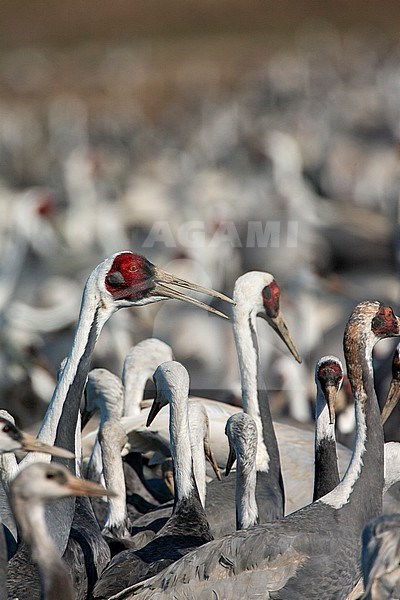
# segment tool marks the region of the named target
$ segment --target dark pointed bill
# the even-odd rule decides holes
[[[164,482],[173,497],[175,495],[173,471],[172,470],[168,470],[163,473],[163,478]]]
[[[56,456],[70,459],[76,457],[73,453],[67,450],[54,446],[48,445],[35,438],[35,436],[22,432],[21,449],[25,451],[34,451],[49,454]]]
[[[105,488],[100,484],[90,481],[78,478],[70,475],[66,486],[73,495],[80,496],[100,497],[103,496],[117,496],[114,492]]]
[[[337,397],[337,390],[336,386],[332,385],[327,385],[324,392],[325,397],[328,408],[329,414],[329,420],[331,425],[333,425],[335,421],[335,405]]]
[[[298,363],[302,363],[302,359],[293,342],[285,322],[280,312],[276,317],[270,317],[261,311],[258,315],[269,323],[270,325],[276,332],[285,344],[294,357]]]
[[[236,454],[233,448],[229,442],[229,452],[226,465],[225,472],[225,476],[228,476],[236,459]]]
[[[383,409],[382,410],[381,416],[382,426],[387,421],[397,404],[400,398],[400,381],[396,379],[392,379],[390,386]]]
[[[205,457],[212,467],[217,478],[221,481],[222,477],[221,478],[221,473],[213,452],[210,445],[208,440],[204,440],[204,447]]]
[[[207,311],[227,319],[230,317],[205,303],[190,296],[170,286],[175,286],[187,289],[214,297],[234,305],[233,300],[223,294],[212,289],[195,284],[179,278],[164,271],[155,266],[154,287],[152,291],[152,295],[181,300],[194,305]]]
[[[162,409],[163,405],[156,397],[154,400],[149,412],[148,417],[146,423],[146,427],[149,427],[157,415],[160,411]]]

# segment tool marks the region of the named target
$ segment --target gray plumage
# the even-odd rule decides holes
[[[40,597],[46,600],[72,600],[79,596],[75,593],[69,576],[67,567],[61,558],[46,526],[44,504],[69,495],[103,495],[108,493],[101,485],[75,478],[67,469],[59,465],[40,463],[34,463],[21,471],[12,482],[11,489],[11,505],[21,533],[24,543],[11,562],[19,567],[12,578],[13,571],[9,569],[8,577],[10,581],[9,594],[12,598],[26,598],[30,600],[39,596],[37,575],[34,570],[32,575],[32,563],[26,560],[28,555],[27,547],[29,547],[34,562],[37,566],[40,578]],[[16,585],[19,591],[13,591]],[[86,589],[86,595],[91,592]]]
[[[106,569],[95,587],[93,595],[95,599],[108,598],[131,584],[156,574],[194,548],[211,540],[212,537],[196,484],[193,471],[191,446],[189,439],[188,401],[189,381],[186,369],[177,362],[166,362],[159,366],[154,376],[157,390],[157,396],[153,405],[164,403],[156,399],[162,395],[170,402],[170,422],[171,450],[174,461],[175,499],[174,512],[153,540],[139,550],[126,550],[117,555]]]
[[[255,465],[257,446],[257,430],[255,422],[250,416],[245,413],[239,413],[230,417],[227,422],[225,432],[229,441],[230,450],[226,470],[227,476],[234,461],[237,460],[236,477],[236,530],[246,529],[258,523],[258,509],[255,496],[256,478],[256,463]]]
[[[270,273],[251,272],[243,275],[236,281],[234,290],[233,327],[241,377],[243,410],[255,419],[258,431],[256,493],[260,523],[269,522],[283,517],[285,506],[285,495],[280,460],[280,454],[269,406],[269,401],[265,384],[260,374],[256,325],[257,317],[263,318],[277,332],[297,361],[302,361],[291,339],[279,308],[279,287]],[[226,479],[221,483],[214,481],[208,485],[206,507],[207,513],[214,537],[220,537],[235,530],[235,494],[236,484],[234,479]]]
[[[372,349],[378,339],[400,335],[400,322],[391,309],[377,302],[363,302],[355,308],[346,327],[344,346],[348,373],[355,399],[357,418],[357,431],[355,449],[346,475],[335,489],[318,501],[276,522],[253,527],[209,543],[186,556],[157,576],[126,591],[122,597],[158,600],[162,598],[208,600],[212,598],[226,598],[239,597],[281,600],[336,600],[346,598],[356,584],[360,572],[361,534],[365,524],[382,512],[382,495],[384,480],[383,435],[379,409],[373,385]]]
[[[400,514],[380,515],[365,527],[362,537],[362,564],[365,595],[365,600],[392,600],[400,597]]]
[[[335,421],[334,404],[343,381],[343,370],[340,360],[333,356],[325,356],[317,362],[315,370],[315,380],[317,387],[315,426],[315,452],[313,501],[318,500],[337,486],[340,480],[335,433]]]

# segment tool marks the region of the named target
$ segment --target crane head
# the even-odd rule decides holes
[[[231,299],[223,294],[209,288],[203,287],[180,278],[166,272],[154,265],[144,257],[127,251],[114,255],[112,264],[105,276],[105,287],[118,307],[148,304],[170,298],[178,299],[194,305],[224,318],[229,318],[225,314],[202,302],[175,288],[182,288],[205,294],[233,304]]]
[[[62,457],[67,458],[73,458],[74,456],[71,452],[55,446],[51,446],[43,443],[38,440],[33,436],[20,430],[10,421],[4,417],[0,417],[0,453],[7,452],[14,452],[19,450],[30,452],[35,451]]]
[[[241,472],[247,473],[255,468],[255,462],[257,447],[257,427],[253,418],[246,413],[238,413],[231,416],[227,421],[225,429],[225,434],[228,438],[229,446],[229,452],[226,465],[225,475],[227,476],[230,472],[234,463],[238,459],[240,463]]]
[[[41,500],[45,501],[70,496],[114,496],[115,494],[97,483],[78,478],[72,475],[70,471],[64,467],[60,465],[52,463],[42,463],[38,462],[31,464],[25,468],[16,476],[11,485],[11,497],[13,502],[18,496],[30,501]]]
[[[280,310],[280,289],[274,278],[272,281],[263,288],[261,293],[262,297],[263,309],[257,315],[266,320],[279,336],[286,345],[298,363],[302,362],[301,357],[291,338],[289,331]]]
[[[147,418],[146,426],[149,427],[156,416],[162,408],[172,401],[173,396],[177,393],[183,393],[187,398],[189,393],[189,376],[187,371],[183,365],[176,361],[167,361],[158,366],[153,376],[153,380],[156,388],[156,394]]]
[[[335,409],[335,404],[337,396],[343,382],[343,368],[340,360],[333,356],[325,356],[318,361],[315,371],[315,380],[321,389],[325,397],[329,412],[330,422],[332,424],[334,423]]]
[[[234,309],[235,321],[237,323],[240,314],[256,315],[267,321],[269,325],[273,328],[282,340],[295,358],[300,364],[302,360],[292,340],[282,315],[280,308],[280,289],[272,274],[258,271],[252,271],[244,274],[237,279],[235,285],[233,294],[236,305]]]

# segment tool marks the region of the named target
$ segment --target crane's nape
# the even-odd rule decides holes
[[[168,273],[153,264],[144,257],[130,252],[122,252],[115,255],[112,265],[105,278],[105,285],[107,290],[121,307],[132,303],[136,305],[152,303],[170,298],[187,302],[219,316],[228,319],[229,317],[211,306],[176,289],[178,287],[205,294],[223,301],[234,304],[230,298],[219,292],[190,282]]]

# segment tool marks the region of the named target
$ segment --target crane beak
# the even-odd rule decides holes
[[[212,467],[217,478],[217,479],[221,481],[222,479],[221,473],[216,460],[215,457],[208,440],[204,439],[204,447],[205,457]]]
[[[261,312],[257,315],[267,321],[269,325],[273,328],[285,344],[298,363],[302,363],[302,359],[293,342],[285,322],[280,312],[278,313],[277,317],[270,317],[263,312]]]
[[[174,482],[173,471],[169,470],[168,470],[164,475],[163,479],[165,484],[170,492],[173,497],[175,495],[174,486]]]
[[[225,472],[225,476],[228,476],[236,459],[236,454],[233,448],[229,442],[229,452],[226,465]]]
[[[232,304],[234,304],[233,300],[221,293],[209,288],[198,285],[177,277],[166,272],[157,267],[154,267],[154,286],[150,295],[176,299],[187,302],[228,320],[228,316],[207,304],[171,287],[171,285],[187,289],[205,294]]]
[[[71,493],[71,495],[80,496],[87,496],[96,497],[107,496],[111,497],[118,495],[113,492],[105,488],[100,484],[90,481],[74,477],[75,476],[69,475],[66,487]]]
[[[400,380],[392,379],[390,386],[382,412],[381,417],[382,425],[384,425],[387,420],[396,406],[400,398]]]
[[[327,385],[324,391],[324,393],[329,413],[329,421],[332,426],[335,422],[335,404],[337,396],[337,388],[333,385]]]
[[[146,423],[146,427],[149,427],[152,423],[155,418],[162,408],[163,406],[162,402],[156,396],[150,409]]]
[[[21,446],[21,450],[28,451],[34,451],[49,454],[56,456],[70,459],[76,457],[73,453],[67,450],[54,446],[46,444],[35,438],[35,436],[22,432]]]

